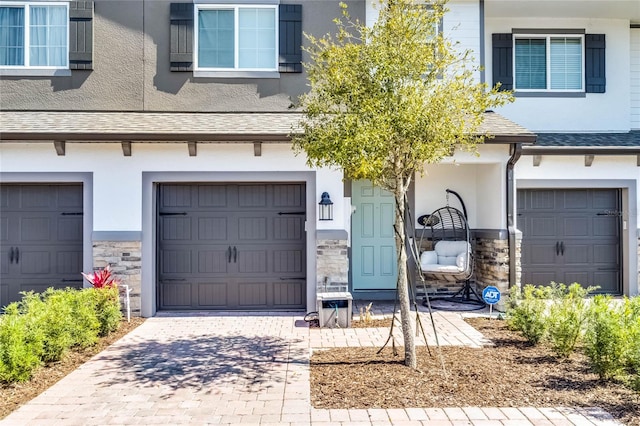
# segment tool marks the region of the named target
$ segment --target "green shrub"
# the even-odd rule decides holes
[[[622,361],[625,350],[625,335],[623,327],[623,318],[620,309],[613,307],[611,297],[597,294],[593,299],[588,309],[588,316],[587,329],[585,335],[585,351],[591,362],[593,370],[602,378],[612,378],[621,373],[624,367]]]
[[[34,315],[39,327],[43,330],[44,336],[44,344],[43,361],[48,362],[59,361],[67,350],[74,345],[73,337],[74,323],[71,297],[64,290],[56,290],[49,288],[41,295],[44,306],[35,310],[36,303],[31,304],[26,314],[28,316]]]
[[[622,307],[622,327],[624,331],[624,345],[623,362],[627,375],[627,380],[633,389],[640,391],[640,297],[635,297],[626,299]]]
[[[568,357],[575,349],[577,343],[581,337],[586,316],[585,298],[594,288],[585,289],[576,282],[567,287],[563,284],[552,283],[551,287],[552,301],[551,305],[549,309],[547,334],[552,349],[557,356],[564,357]]]
[[[41,357],[43,350],[43,341],[41,337],[33,333],[29,325],[26,317],[19,312],[18,303],[13,303],[6,307],[4,315],[0,319],[0,381],[5,382],[26,381],[31,377],[35,369],[39,367],[41,363]]]
[[[525,338],[532,344],[537,344],[544,336],[547,330],[546,311],[546,300],[550,295],[549,289],[545,287],[536,287],[532,285],[525,285],[521,291],[518,287],[513,287],[510,291],[507,310],[506,314],[509,327],[522,333]]]
[[[93,296],[89,290],[78,291],[68,290],[69,293],[73,319],[71,323],[71,331],[73,346],[77,346],[83,348],[89,347],[97,343],[98,339],[98,335],[100,328],[100,323]]]
[[[105,286],[107,287],[87,289],[85,291],[91,292],[93,297],[95,307],[100,326],[99,331],[99,336],[105,336],[118,329],[122,316],[118,290],[117,287]]]

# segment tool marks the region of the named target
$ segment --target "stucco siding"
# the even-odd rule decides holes
[[[169,68],[170,33],[169,0],[95,0],[93,71],[72,71],[71,77],[3,77],[0,81],[3,109],[32,110],[198,111],[286,111],[307,90],[305,73],[281,73],[279,78],[266,79],[246,78],[195,78],[191,72],[171,72]],[[336,31],[331,18],[340,16],[339,2],[335,0],[282,1],[282,3],[303,4],[303,32],[319,36]],[[352,17],[364,20],[364,2],[347,2]],[[306,53],[302,60],[308,60]]]
[[[498,18],[486,17],[486,73],[488,83],[492,84],[492,62],[491,33],[510,33],[514,28],[545,29],[584,29],[587,34],[606,34],[606,93],[588,93],[583,97],[568,98],[564,97],[517,97],[515,102],[495,110],[508,118],[534,131],[543,132],[559,131],[566,132],[629,131],[630,101],[629,83],[630,79],[630,63],[629,54],[630,48],[629,21],[622,19],[568,19],[546,18]]]
[[[630,31],[630,85],[631,107],[631,123],[630,125],[631,129],[640,129],[640,28],[632,28]]]

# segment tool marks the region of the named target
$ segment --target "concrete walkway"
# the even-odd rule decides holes
[[[311,348],[360,345],[378,345],[387,338],[386,331],[357,329],[337,330],[307,328],[300,314],[272,315],[168,314],[152,318],[53,386],[48,390],[1,421],[1,425],[57,425],[158,424],[329,425],[473,425],[480,426],[613,425],[617,424],[610,415],[600,409],[548,408],[476,408],[430,408],[329,410],[312,408],[310,404],[309,357]],[[462,321],[460,313],[436,312],[435,318],[442,344],[463,344],[477,347],[485,342],[482,335]],[[424,326],[428,332],[431,324],[425,318]]]

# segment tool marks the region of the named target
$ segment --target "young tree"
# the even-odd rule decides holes
[[[301,106],[306,118],[301,124],[303,132],[293,137],[294,149],[305,152],[311,167],[340,167],[347,179],[366,179],[393,194],[397,206],[394,224],[398,266],[397,286],[405,351],[405,364],[413,368],[417,366],[414,336],[410,316],[405,225],[405,196],[414,175],[423,173],[425,163],[436,163],[451,155],[456,147],[472,150],[488,135],[478,135],[485,110],[505,103],[510,97],[475,80],[469,52],[461,52],[437,30],[445,11],[446,0],[424,2],[416,0],[386,0],[379,5],[380,13],[377,22],[370,28],[350,18],[344,4],[342,19],[336,19],[337,35],[318,38],[308,35],[310,62],[305,64],[310,84],[310,92],[301,98]]]

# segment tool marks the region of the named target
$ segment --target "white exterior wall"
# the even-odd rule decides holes
[[[66,143],[66,156],[57,156],[51,143],[33,144],[2,144],[1,172],[91,172],[93,176],[93,217],[94,231],[141,231],[144,219],[142,213],[142,172],[149,172],[264,172],[309,171],[303,155],[295,156],[288,144],[262,144],[262,156],[255,158],[252,144],[199,144],[197,157],[189,157],[186,144],[133,144],[131,157],[123,156],[120,144],[96,143]],[[316,171],[316,206],[322,192],[328,191],[334,204],[334,221],[317,221],[316,229],[345,229],[342,172],[325,169]]]
[[[630,88],[631,104],[630,125],[631,129],[640,129],[640,28],[632,28],[630,31]]]
[[[630,76],[630,60],[629,55],[630,47],[629,20],[619,19],[492,18],[487,16],[485,34],[486,68],[487,82],[492,84],[492,60],[491,33],[510,33],[513,28],[550,29],[584,29],[586,33],[599,34],[606,34],[606,94],[587,93],[585,97],[570,98],[552,97],[540,97],[530,98],[518,97],[514,103],[495,109],[499,113],[525,127],[538,132],[629,132],[630,100],[629,86]]]
[[[499,146],[484,145],[479,148],[479,158],[469,153],[458,153],[452,158],[446,160],[440,164],[425,165],[425,175],[416,177],[415,192],[415,218],[425,214],[431,213],[435,210],[446,205],[446,189],[453,190],[461,196],[467,208],[469,225],[474,229],[506,229],[506,175],[504,171],[509,157],[507,145]],[[454,195],[449,195],[449,205],[462,210],[458,200]]]

